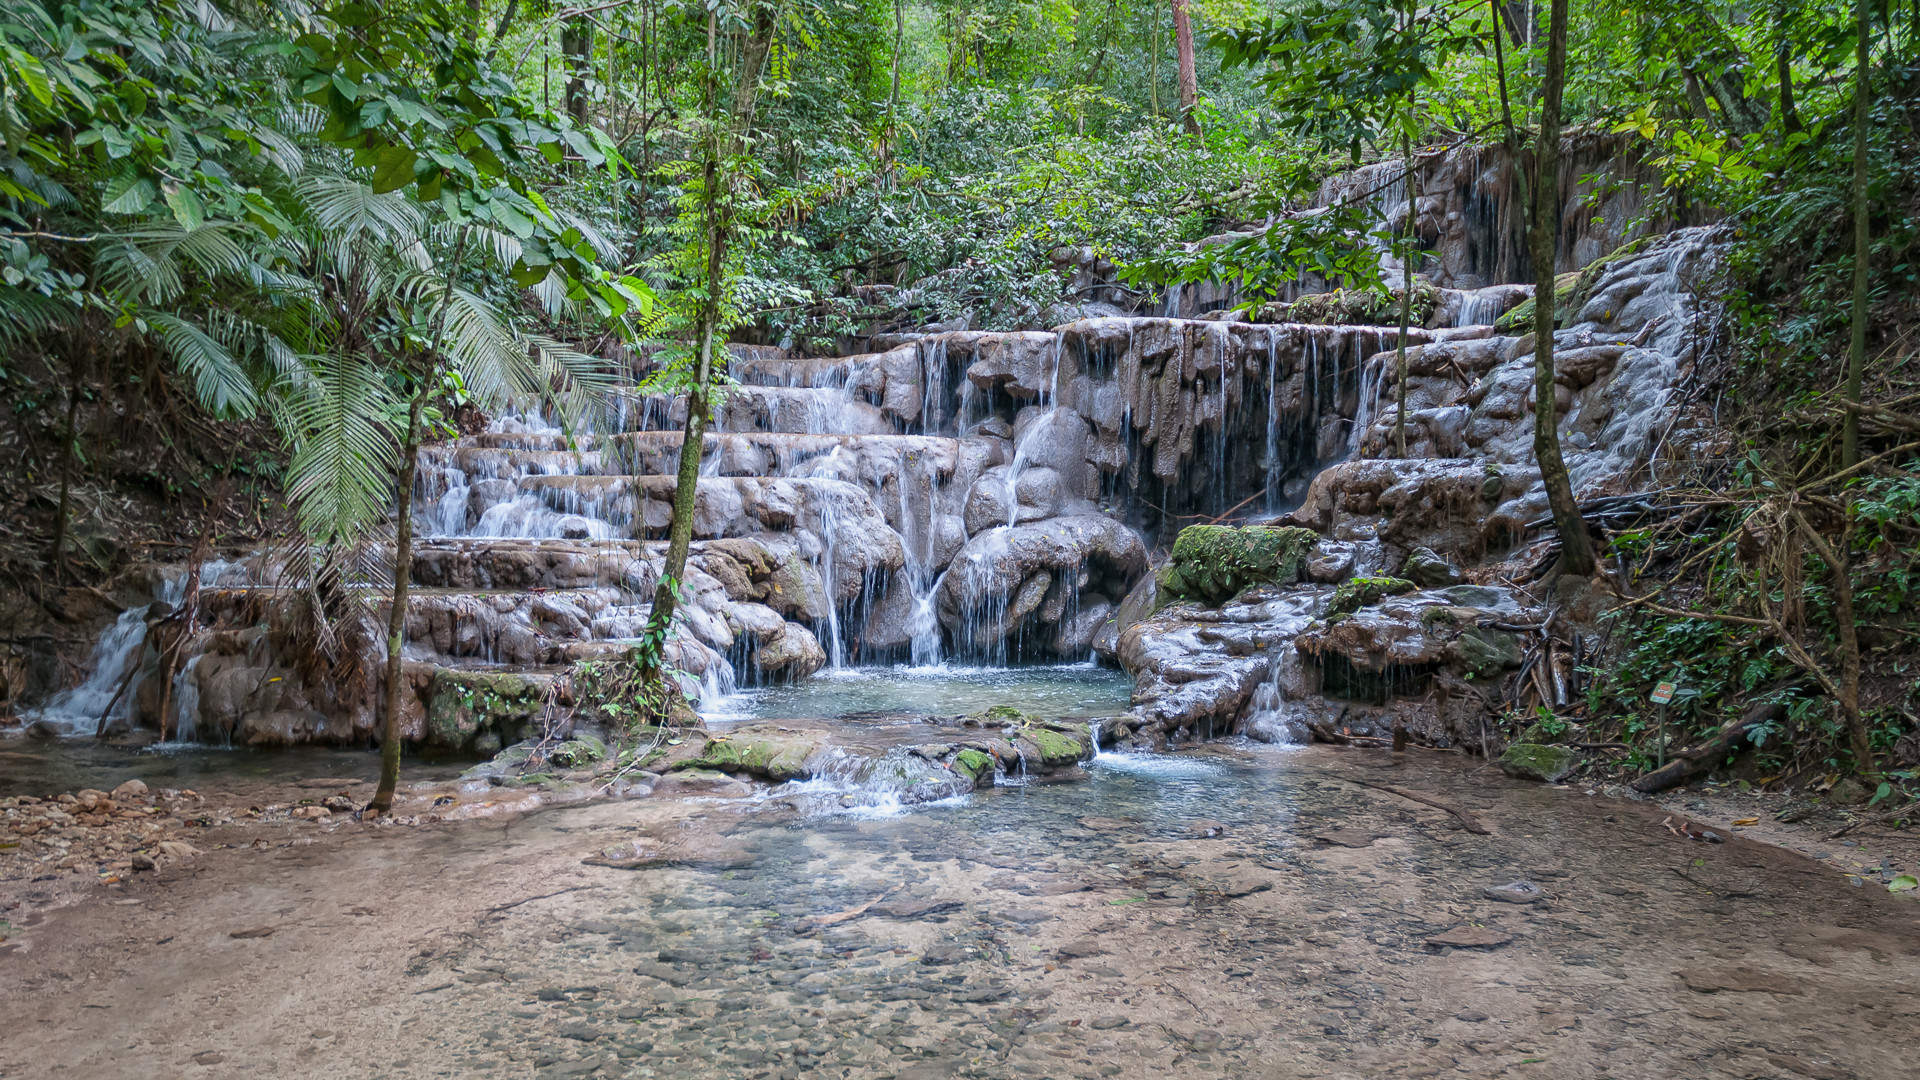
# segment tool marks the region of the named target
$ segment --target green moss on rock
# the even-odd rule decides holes
[[[1492,678],[1509,668],[1518,667],[1523,659],[1523,652],[1518,640],[1512,633],[1469,625],[1449,646],[1449,660],[1471,678]]]
[[[684,763],[683,769],[709,769],[734,772],[745,772],[776,781],[807,778],[806,761],[821,749],[822,741],[817,737],[801,734],[756,732],[743,732],[709,741],[700,756]]]
[[[1556,784],[1585,763],[1580,754],[1568,747],[1514,742],[1501,756],[1498,763],[1503,771],[1516,778]]]
[[[1083,726],[1075,726],[1079,729],[1073,733],[1044,727],[1036,727],[1023,734],[1039,749],[1040,764],[1050,767],[1075,763],[1092,754],[1092,740],[1090,731]]]
[[[991,786],[995,775],[996,763],[992,755],[980,750],[968,748],[960,750],[955,756],[953,764],[956,771],[961,772],[979,786]]]
[[[1350,614],[1360,609],[1377,603],[1388,596],[1399,595],[1414,591],[1417,587],[1414,582],[1390,576],[1353,577],[1338,585],[1328,611],[1329,616]]]
[[[1184,528],[1174,542],[1169,563],[1161,572],[1156,587],[1167,598],[1191,599],[1218,605],[1252,586],[1291,583],[1299,580],[1302,567],[1320,539],[1312,530],[1294,527],[1281,528],[1260,526],[1234,527],[1201,525]]]
[[[474,748],[484,731],[495,737],[485,741],[496,749],[527,737],[544,706],[546,680],[507,672],[481,672],[441,669],[435,673],[430,688],[425,737],[428,745],[465,750]]]

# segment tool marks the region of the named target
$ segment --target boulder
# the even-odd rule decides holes
[[[1047,641],[1069,608],[1070,593],[1077,593],[1081,610],[1093,606],[1096,594],[1110,604],[1113,596],[1122,596],[1147,570],[1147,552],[1138,534],[1118,522],[1096,515],[1069,515],[1030,525],[994,528],[969,540],[941,580],[934,605],[940,622],[965,650],[997,648],[1033,620],[1048,629]],[[1069,643],[1078,643],[1079,633],[1067,635]]]
[[[1376,604],[1387,597],[1413,592],[1417,587],[1413,582],[1400,578],[1380,576],[1376,577],[1357,577],[1346,580],[1336,587],[1327,614],[1331,616],[1350,614],[1362,608]]]
[[[1522,743],[1515,743],[1510,745],[1497,761],[1503,772],[1515,778],[1550,783],[1558,783],[1583,765],[1586,761],[1577,751],[1569,747]]]
[[[1401,568],[1398,576],[1424,588],[1438,588],[1459,584],[1462,579],[1459,570],[1430,548],[1421,546],[1409,553]]]
[[[491,751],[529,737],[542,711],[550,678],[509,672],[442,669],[434,675],[426,718],[425,742],[433,746],[462,750],[481,748],[484,742],[492,742]]]
[[[1169,597],[1192,599],[1216,605],[1252,586],[1291,584],[1299,580],[1304,561],[1320,539],[1316,533],[1304,528],[1238,527],[1200,525],[1184,528],[1174,542],[1169,563],[1160,575],[1160,587]]]

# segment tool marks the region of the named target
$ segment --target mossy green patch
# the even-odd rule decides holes
[[[1306,296],[1290,303],[1269,303],[1260,310],[1260,322],[1390,326],[1398,324],[1401,302],[1400,289],[1396,287],[1388,292],[1358,289],[1338,289]],[[1438,289],[1424,279],[1416,279],[1410,313],[1411,325],[1422,326],[1430,319],[1439,299]]]
[[[1079,761],[1090,753],[1091,735],[1089,730],[1077,735],[1042,727],[1035,727],[1024,733],[1038,749],[1042,765],[1050,766],[1071,764]]]
[[[996,762],[992,755],[980,750],[968,748],[960,750],[954,757],[954,768],[980,785],[991,784],[995,772]]]
[[[799,735],[764,734],[755,732],[738,734],[709,741],[700,756],[685,763],[681,769],[710,769],[745,772],[777,781],[807,778],[806,761],[820,749],[820,740]]]
[[[1584,762],[1578,752],[1568,747],[1521,743],[1513,743],[1503,753],[1498,762],[1502,770],[1512,777],[1551,783],[1556,783],[1568,776]]]
[[[496,748],[524,739],[538,719],[545,701],[546,681],[508,672],[479,672],[442,669],[435,673],[430,688],[425,740],[431,745],[457,749],[471,749],[484,731],[498,738],[486,741]]]
[[[1160,574],[1156,589],[1166,597],[1191,599],[1217,605],[1256,585],[1288,584],[1298,580],[1305,561],[1321,538],[1312,530],[1294,527],[1279,528],[1260,526],[1236,527],[1200,525],[1183,529],[1173,544],[1170,561]]]
[[[1345,615],[1374,604],[1389,596],[1399,595],[1414,591],[1417,587],[1413,582],[1400,578],[1384,576],[1350,578],[1337,587],[1328,611],[1328,615]]]

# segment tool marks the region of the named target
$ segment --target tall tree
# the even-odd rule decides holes
[[[760,71],[770,46],[771,24],[762,5],[752,4],[757,10],[748,14],[746,40],[723,51],[717,9],[708,10],[707,47],[701,94],[704,121],[698,209],[699,283],[693,328],[693,359],[689,380],[682,386],[687,400],[665,564],[656,588],[644,638],[656,646],[667,640],[691,543],[700,466],[716,377],[723,363],[726,266],[732,231],[729,164],[752,125]],[[730,102],[723,104],[720,83],[724,54],[739,58],[732,73],[736,81]],[[641,673],[657,692],[667,673],[658,652],[643,658],[651,668]]]
[[[1854,92],[1852,166],[1852,203],[1854,260],[1850,317],[1850,338],[1845,391],[1846,400],[1857,406],[1861,402],[1866,352],[1871,246],[1868,187],[1871,86],[1870,54],[1871,0],[1856,0],[1856,67]],[[1859,411],[1848,410],[1844,421],[1842,464],[1850,469],[1859,459]]]
[[[1192,28],[1187,9],[1187,0],[1172,0],[1172,14],[1175,32],[1178,70],[1179,107],[1187,131],[1195,135],[1202,134],[1196,111],[1197,103],[1197,79]]]
[[[1554,357],[1556,252],[1560,221],[1559,150],[1567,52],[1568,0],[1552,0],[1546,66],[1542,90],[1539,138],[1534,157],[1529,251],[1535,274],[1534,326],[1535,348],[1534,413],[1535,423],[1534,450],[1561,543],[1560,572],[1580,577],[1590,576],[1595,566],[1593,542],[1576,503],[1559,443]]]

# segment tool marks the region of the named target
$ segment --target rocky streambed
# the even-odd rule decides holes
[[[285,818],[213,826],[234,843],[127,877],[88,900],[18,925],[0,960],[12,989],[0,1075],[386,1077],[1038,1077],[1480,1075],[1906,1077],[1920,1000],[1906,975],[1920,949],[1909,903],[1733,833],[1715,845],[1663,826],[1664,811],[1582,790],[1522,784],[1451,755],[1221,743],[1171,755],[1099,755],[1079,783],[999,788],[880,814],[736,793],[595,803],[505,819],[398,826]]]

